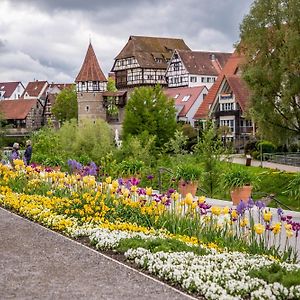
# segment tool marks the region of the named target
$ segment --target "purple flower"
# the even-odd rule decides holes
[[[284,212],[283,212],[282,208],[278,208],[277,210],[277,214],[280,216],[282,216]]]
[[[291,220],[293,217],[290,215],[288,215],[286,216],[287,220]]]
[[[129,178],[129,182],[133,185],[138,185],[140,182],[140,180],[134,177],[130,179]]]
[[[255,204],[252,198],[250,197],[247,203],[247,205],[248,209],[252,209],[253,208]]]
[[[247,207],[247,206],[243,200],[242,199],[238,205],[237,204],[236,210],[239,215],[242,215],[246,209]]]
[[[149,180],[151,180],[155,177],[154,176],[150,174],[150,175],[147,176],[148,181]]]
[[[262,209],[266,206],[265,203],[259,200],[255,202],[255,205],[260,209]]]

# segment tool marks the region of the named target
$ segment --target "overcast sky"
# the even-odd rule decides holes
[[[248,13],[253,0],[110,0],[106,1],[100,0],[0,0],[0,81],[21,81],[25,83],[35,79],[53,82],[73,82],[82,64],[90,38],[101,67],[106,75],[111,69],[115,58],[126,43],[130,35],[158,36],[183,38],[187,45],[194,50],[233,51],[233,44],[239,40],[239,27],[244,15]]]

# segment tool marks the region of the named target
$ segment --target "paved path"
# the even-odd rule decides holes
[[[275,163],[270,162],[266,161],[261,162],[261,161],[256,160],[252,159],[251,162],[251,166],[262,167],[267,168],[284,171],[289,172],[300,172],[300,167]],[[227,160],[234,163],[246,165],[246,158],[244,157],[236,156],[232,156]]]
[[[13,299],[102,299],[108,300],[113,299],[162,299],[166,300],[195,299],[170,287],[143,275],[138,272],[112,260],[88,248],[32,222],[26,220],[0,208],[0,300]]]

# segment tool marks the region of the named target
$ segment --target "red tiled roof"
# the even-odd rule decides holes
[[[16,89],[18,85],[21,82],[0,82],[0,91],[5,91],[4,96],[4,98],[10,98],[13,93]]]
[[[56,87],[61,90],[66,89],[75,88],[75,84],[73,83],[51,83],[50,85],[49,83],[49,88],[53,88]]]
[[[79,73],[76,77],[75,82],[84,81],[95,81],[106,82],[107,80],[101,69],[98,61],[91,43],[90,43],[83,63]]]
[[[171,58],[172,54],[175,49],[186,50],[191,50],[185,43],[183,39],[173,38],[157,37],[135,36],[130,36],[128,42],[121,51],[116,57],[115,60],[133,57],[135,57],[142,68],[149,68],[166,69],[167,65],[167,60]],[[157,58],[161,59],[161,63],[156,61]]]
[[[196,87],[173,88],[169,88],[164,90],[164,93],[169,97],[170,97],[174,98],[175,102],[175,106],[179,106],[177,107],[183,106],[181,110],[178,115],[180,117],[184,117],[188,113],[192,106],[198,98],[201,93],[206,87],[204,86],[198,86]],[[190,96],[188,100],[186,101],[182,101],[185,96]]]
[[[236,101],[239,103],[242,110],[243,111],[245,111],[247,105],[247,101],[249,98],[249,90],[246,85],[245,81],[240,78],[242,77],[235,75],[227,75],[225,77],[232,91],[235,96]]]
[[[178,53],[180,56],[183,63],[187,70],[190,74],[205,75],[218,76],[221,72],[222,69],[225,65],[232,53],[211,52],[197,51],[187,51],[179,50]]]
[[[194,119],[203,119],[208,117],[209,110],[211,105],[214,101],[221,86],[223,79],[226,75],[228,76],[233,75],[235,74],[239,65],[242,61],[243,57],[241,56],[235,51],[232,55],[228,60],[221,73],[213,85],[210,89],[207,95],[195,114]]]
[[[115,91],[117,92],[105,91],[107,92],[103,92],[102,95],[105,96],[110,97],[123,96],[128,92],[126,91]]]
[[[37,81],[29,82],[22,95],[22,97],[25,97],[26,93],[30,96],[28,97],[38,97],[45,86],[46,85],[48,85],[48,82],[46,81],[41,81],[35,80]]]
[[[20,99],[16,100],[6,100],[0,101],[0,111],[3,115],[5,120],[20,120],[25,119],[32,108],[37,103],[37,99],[27,99],[29,100],[23,99]]]

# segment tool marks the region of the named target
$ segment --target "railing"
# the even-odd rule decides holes
[[[290,165],[300,167],[300,152],[296,152],[294,153],[263,153],[263,160],[266,161],[283,164],[288,165]]]

